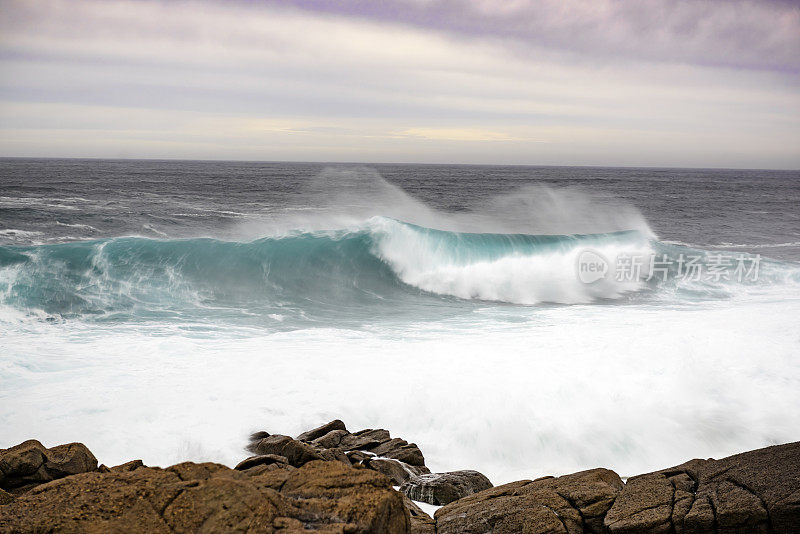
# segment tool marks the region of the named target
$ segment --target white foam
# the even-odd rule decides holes
[[[641,288],[640,280],[616,280],[613,275],[591,284],[583,283],[577,273],[579,257],[588,247],[580,244],[546,252],[514,253],[492,260],[457,261],[441,241],[422,234],[413,227],[386,218],[373,218],[369,223],[379,240],[377,255],[389,264],[403,282],[429,292],[469,299],[480,299],[530,305],[544,302],[565,304],[588,303],[600,298],[613,299]],[[648,241],[642,238],[625,243],[612,243],[591,247],[605,258],[616,258],[621,253],[644,258],[653,253]]]
[[[17,229],[2,229],[0,232],[0,237],[5,238],[9,238],[17,240],[26,240],[43,235],[43,233],[39,231],[29,231]]]
[[[165,465],[188,459],[220,461],[231,466],[244,457],[247,433],[257,430],[295,434],[331,419],[342,418],[353,429],[382,427],[419,444],[432,471],[477,468],[497,483],[600,466],[630,475],[673,465],[694,457],[717,457],[798,438],[800,423],[800,346],[796,318],[800,313],[800,296],[782,289],[779,296],[698,304],[677,309],[651,306],[574,306],[531,309],[487,307],[464,319],[365,332],[318,328],[268,335],[256,331],[230,328],[191,334],[191,325],[167,327],[31,322],[4,323],[0,367],[0,448],[34,437],[49,444],[84,441],[106,465],[141,457],[148,464]],[[516,313],[513,323],[503,318]]]

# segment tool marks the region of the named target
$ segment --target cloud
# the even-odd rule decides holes
[[[529,138],[519,137],[515,137],[506,133],[467,128],[410,128],[397,133],[397,137],[416,137],[424,139],[436,140],[459,141],[480,141],[484,142],[497,141],[514,141],[537,142],[543,142],[545,141]]]
[[[515,0],[500,2],[493,0],[389,0],[378,2],[367,0],[332,1],[326,0],[270,1],[284,5],[289,4],[315,11],[358,16],[375,20],[401,22],[415,26],[448,31],[467,36],[490,36],[535,47],[555,48],[600,58],[607,57],[651,60],[717,66],[800,71],[800,6],[797,2],[776,0],[658,0],[636,1],[602,0]]]
[[[0,155],[184,157],[189,158],[435,162],[800,167],[800,102],[797,76],[791,72],[644,59],[650,52],[624,57],[598,51],[585,52],[532,40],[498,38],[487,21],[480,33],[438,27],[442,20],[401,23],[380,13],[332,13],[305,2],[301,9],[258,3],[61,0],[34,2],[0,0],[4,16],[0,21]],[[475,3],[469,9],[486,11],[482,17],[524,18],[531,5],[517,0],[498,15]],[[434,5],[419,1],[418,14]],[[559,20],[553,7],[546,20]],[[578,24],[563,12],[564,24]],[[437,5],[457,10],[458,2]]]

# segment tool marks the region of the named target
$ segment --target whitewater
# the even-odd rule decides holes
[[[107,465],[141,457],[148,465],[166,465],[188,459],[234,464],[243,458],[247,434],[255,430],[294,434],[337,417],[353,428],[383,427],[418,443],[432,470],[478,469],[497,483],[604,466],[626,476],[672,465],[693,457],[719,457],[767,445],[797,440],[800,423],[800,263],[796,176],[677,171],[496,168],[396,166],[383,169],[282,164],[3,160],[0,225],[0,448],[34,437],[47,445],[81,440]],[[613,269],[620,259],[642,258],[641,270],[618,277]],[[608,269],[595,281],[580,279],[586,257]],[[687,277],[681,270],[689,257],[699,268],[719,276]],[[722,183],[729,186],[729,205],[720,205]],[[720,258],[730,260],[720,275]]]

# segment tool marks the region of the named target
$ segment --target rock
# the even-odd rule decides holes
[[[300,441],[295,440],[288,436],[280,435],[272,435],[268,437],[251,444],[247,449],[257,455],[267,455],[271,454],[285,457],[291,466],[300,467],[309,461],[318,460],[324,459],[316,450],[309,445]]]
[[[435,521],[415,503],[405,495],[403,495],[403,502],[410,515],[410,534],[435,534],[436,532]]]
[[[586,532],[603,533],[603,519],[623,486],[622,481],[615,472],[605,469],[594,469],[555,478],[549,478],[536,481],[523,480],[488,489],[462,498],[439,509],[435,514],[436,534],[481,534],[485,533],[502,534],[520,533],[531,534],[557,533],[580,534]]]
[[[382,444],[390,440],[390,435],[388,431],[383,429],[367,429],[343,437],[339,446],[346,450],[369,450]]]
[[[351,463],[349,459],[342,449],[338,448],[332,448],[330,449],[318,449],[317,452],[323,460],[330,461],[339,461],[349,466]]]
[[[402,439],[398,438],[394,438],[386,441],[375,447],[370,449],[370,453],[371,452],[378,456],[384,456],[389,453],[393,451],[399,450],[403,447],[408,445],[408,442]]]
[[[684,533],[782,533],[797,532],[800,524],[800,441],[748,452],[719,460],[693,460],[673,468],[630,478],[605,518],[605,525],[612,534],[671,532]]]
[[[339,447],[343,437],[350,434],[345,430],[334,430],[322,436],[311,441],[311,444],[317,447],[330,448]]]
[[[9,503],[13,501],[14,500],[14,496],[4,490],[0,489],[0,505],[4,505]]]
[[[288,460],[286,457],[273,454],[265,454],[250,457],[237,464],[234,469],[240,471],[244,471],[259,465],[263,465],[278,464],[282,466],[288,465]]]
[[[128,462],[112,467],[108,470],[119,472],[125,472],[132,471],[141,467],[145,467],[143,460],[132,460]]]
[[[39,484],[74,474],[96,471],[98,467],[96,459],[86,446],[80,443],[74,443],[56,446],[48,449],[36,440],[29,440],[8,449],[0,450],[0,488],[15,493],[21,493]]]
[[[407,533],[409,526],[409,517],[399,493],[393,490],[388,479],[377,473],[366,469],[354,469],[339,462],[313,462],[291,473],[285,479],[280,475],[256,477],[267,484],[280,484],[280,493],[292,503],[303,508],[305,514],[323,519],[332,517],[347,523],[362,525],[363,530],[354,530],[354,532],[399,533]]]
[[[400,461],[386,458],[373,458],[368,460],[363,464],[368,468],[384,474],[391,479],[394,485],[401,485],[412,477],[419,475],[430,473],[429,469],[425,467],[411,466]]]
[[[489,479],[479,472],[471,470],[463,470],[453,472],[430,474],[424,474],[412,477],[400,486],[400,491],[415,501],[420,501],[435,505],[445,505],[467,496],[493,487]]]
[[[217,464],[195,464],[188,462],[165,469],[140,467],[132,471],[112,471],[79,474],[44,484],[3,506],[0,516],[0,532],[195,532],[216,533],[239,532],[285,533],[312,530],[320,534],[352,532],[399,534],[408,532],[411,519],[400,494],[394,491],[385,477],[365,469],[354,469],[339,462],[323,462],[313,461],[298,469],[275,470],[253,477]]]
[[[298,441],[310,442],[329,433],[329,432],[339,430],[347,432],[346,426],[342,421],[337,419],[316,428],[300,434],[297,438]]]
[[[259,432],[252,433],[250,436],[250,441],[253,442],[261,440],[270,436],[270,433],[269,433],[265,431],[257,431]]]
[[[371,454],[363,451],[354,450],[356,451],[348,451],[345,453],[348,458],[352,464],[356,464],[366,461],[375,456]]]
[[[392,450],[382,455],[387,458],[396,459],[413,466],[425,466],[424,457],[417,445],[412,443]]]

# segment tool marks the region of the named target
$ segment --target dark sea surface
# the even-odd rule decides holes
[[[529,184],[544,185],[556,188],[578,188],[597,198],[611,196],[624,200],[639,209],[659,238],[706,247],[732,247],[785,260],[800,260],[800,171],[691,169],[432,165],[350,165],[346,164],[111,160],[1,159],[0,164],[0,238],[2,244],[44,243],[127,235],[166,237],[224,236],[235,238],[243,218],[267,218],[291,209],[309,209],[309,183],[319,186],[320,176],[328,176],[332,189],[352,172],[368,183],[373,171],[424,204],[449,212],[477,210],[492,196],[512,193]],[[359,190],[350,199],[357,203]]]

